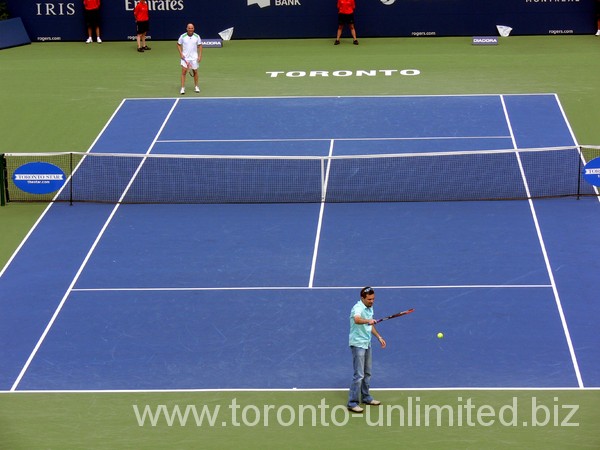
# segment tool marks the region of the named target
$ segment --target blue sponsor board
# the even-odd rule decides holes
[[[503,24],[513,28],[513,35],[592,34],[596,33],[595,12],[595,0],[368,0],[362,0],[357,3],[355,15],[356,27],[359,37],[394,36],[487,36],[496,34],[496,25]],[[222,30],[234,27],[234,39],[263,38],[276,38],[335,37],[337,26],[336,0],[147,0],[150,11],[150,25],[149,38],[156,40],[175,40],[185,31],[187,22],[194,23],[197,33],[204,38],[216,38]],[[11,17],[21,17],[32,41],[84,41],[87,37],[81,0],[6,0]],[[137,0],[103,0],[101,10],[102,40],[134,40],[136,35],[133,11]]]
[[[498,45],[499,40],[497,36],[474,36],[472,40],[472,44],[475,45]]]
[[[592,160],[585,165],[583,172],[584,179],[589,183],[595,186],[600,186],[600,157]]]
[[[65,184],[66,180],[65,174],[59,167],[49,163],[43,162],[33,162],[22,165],[13,172],[13,182],[22,191],[33,194],[47,194],[58,191]]]

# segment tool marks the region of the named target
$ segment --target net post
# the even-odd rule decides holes
[[[577,187],[577,191],[576,200],[580,200],[581,193],[581,189],[582,165],[582,160],[583,156],[582,147],[580,144],[577,148],[578,150],[578,168]]]
[[[73,152],[70,152],[69,155],[70,156],[69,161],[69,190],[70,188],[69,195],[69,205],[72,206],[73,204]]]
[[[325,192],[325,158],[321,158],[320,160],[321,164],[321,202],[324,202],[326,193]]]
[[[0,153],[0,206],[6,206],[6,198],[7,196],[5,191],[7,183],[6,176],[7,178],[5,155]]]

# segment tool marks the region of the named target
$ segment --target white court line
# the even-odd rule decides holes
[[[325,176],[323,181],[322,198],[319,214],[312,260],[308,286],[309,288],[313,288],[317,260],[324,213],[326,196],[330,170],[331,161],[329,158],[325,171]],[[329,149],[329,157],[333,155],[334,140],[331,138]]]
[[[552,268],[549,259],[534,205],[533,200],[529,199],[528,201],[534,224],[543,256],[548,274],[551,284],[556,304],[571,357],[572,362],[579,387],[583,388],[584,386],[577,359],[567,323],[555,281]],[[500,96],[507,124],[509,128],[515,150],[518,150],[511,123],[505,103],[504,96]],[[518,162],[527,196],[530,197],[530,193],[528,184],[521,161],[519,153],[515,152],[516,157]]]
[[[158,140],[157,143],[239,143],[266,142],[312,142],[316,141],[321,142],[329,142],[333,138],[274,138],[268,139],[263,139],[176,139]],[[506,136],[443,136],[421,137],[367,137],[345,138],[334,138],[338,141],[417,141],[450,140],[467,140],[472,139],[476,140],[491,139],[509,139],[512,137],[508,135]]]
[[[312,286],[258,286],[236,287],[133,287],[95,288],[73,288],[71,292],[128,292],[133,291],[140,292],[149,291],[166,292],[205,291],[241,291],[290,290],[359,290],[363,286]],[[409,290],[428,289],[534,289],[548,289],[554,287],[550,284],[533,284],[513,285],[498,284],[494,285],[418,285],[384,286],[372,286],[376,289],[386,289],[390,290],[399,289]]]
[[[140,163],[137,169],[123,193],[104,224],[92,245],[71,282],[68,288],[47,325],[12,386],[10,390],[15,391],[29,367],[34,358],[57,318],[71,293],[75,285],[99,242],[120,206],[123,199],[126,195],[140,170],[145,160],[144,158]],[[173,105],[162,124],[152,142],[146,153],[149,154],[155,144],[158,137],[166,125],[174,110],[177,105],[178,101],[175,101]]]
[[[225,97],[221,96],[209,97],[190,97],[184,98],[178,97],[147,97],[141,98],[137,97],[127,98],[124,100],[133,101],[164,100],[181,100],[185,102],[203,102],[213,100],[253,100],[270,99],[274,100],[285,99],[364,99],[411,98],[437,98],[476,97],[500,97],[501,95],[516,96],[548,96],[557,94],[550,92],[540,92],[538,93],[520,93],[502,94],[498,93],[480,94],[409,94],[390,95],[388,94],[372,95],[348,95],[340,96],[324,95],[302,96],[295,95],[285,96],[233,96]]]
[[[40,394],[113,394],[144,393],[202,393],[215,392],[219,393],[242,392],[287,392],[291,393],[302,392],[347,392],[349,388],[196,388],[198,389],[190,388],[186,389],[109,389],[105,390],[93,389],[85,390],[81,389],[71,390],[32,390],[10,391],[0,391],[0,395],[5,394],[17,395]],[[552,387],[526,387],[520,386],[486,387],[482,386],[468,387],[462,387],[392,387],[372,388],[369,390],[378,392],[389,391],[393,391],[408,392],[413,391],[426,392],[447,391],[451,392],[456,391],[600,391],[600,387],[566,387],[562,386]]]

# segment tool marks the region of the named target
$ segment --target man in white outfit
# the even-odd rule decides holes
[[[177,46],[180,54],[182,70],[181,73],[181,87],[180,94],[185,94],[185,81],[188,70],[191,70],[194,78],[195,92],[200,92],[198,84],[198,66],[202,58],[202,42],[200,36],[196,34],[194,25],[190,23],[187,25],[186,32],[180,36],[177,42]]]

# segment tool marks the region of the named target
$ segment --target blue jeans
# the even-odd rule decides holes
[[[371,402],[373,399],[369,393],[372,363],[372,355],[371,346],[367,349],[353,346],[349,346],[352,352],[353,360],[354,374],[352,383],[350,387],[347,407],[351,408],[358,405],[362,396],[362,402],[367,403]]]

